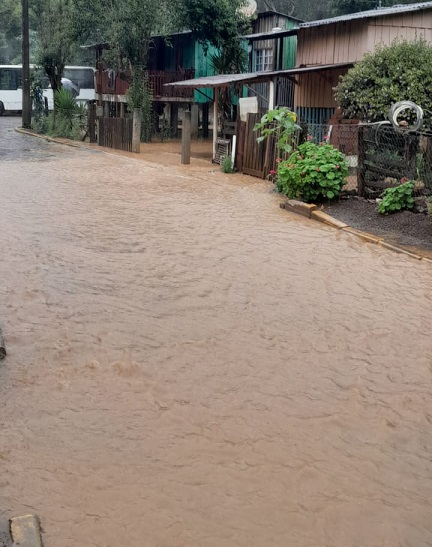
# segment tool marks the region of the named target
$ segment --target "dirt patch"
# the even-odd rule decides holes
[[[355,228],[370,232],[377,235],[385,237],[387,241],[396,244],[413,247],[426,249],[432,252],[432,218],[422,214],[416,214],[408,211],[387,215],[378,214],[376,203],[360,198],[350,198],[352,199],[342,200],[333,204],[324,206],[325,212]]]
[[[155,163],[165,166],[180,165],[181,157],[181,141],[178,139],[172,139],[163,142],[157,141],[147,143],[140,143],[140,155],[129,152],[106,148],[111,153]],[[215,167],[220,169],[220,166],[213,166],[212,161],[212,149],[213,145],[211,140],[206,140],[200,139],[191,141],[191,165],[194,167]],[[105,149],[95,144],[84,143],[88,146],[97,150]]]

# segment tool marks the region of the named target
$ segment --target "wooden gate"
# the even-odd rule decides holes
[[[98,145],[126,151],[132,151],[133,118],[127,118],[109,117],[105,118],[103,117],[98,119]]]
[[[236,158],[236,170],[246,174],[261,178],[266,178],[269,174],[270,170],[277,168],[276,155],[276,142],[273,135],[269,136],[264,142],[258,144],[257,139],[260,135],[260,131],[253,131],[255,124],[261,120],[262,114],[248,114],[248,118],[247,122],[238,122],[237,136],[238,140]]]
[[[266,177],[265,168],[266,144],[257,142],[257,137],[259,137],[259,132],[253,131],[255,124],[260,121],[262,115],[249,113],[248,116],[244,136],[244,143],[242,169],[243,173],[257,177],[262,178]]]

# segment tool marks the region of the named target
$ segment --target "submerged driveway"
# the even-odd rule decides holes
[[[43,520],[45,547],[214,547],[431,546],[432,542],[432,264],[416,261],[280,210],[270,184],[248,177],[223,175],[209,164],[197,162],[191,168],[169,167],[108,154],[64,147],[12,132],[19,119],[0,119],[0,321],[10,355],[0,365],[0,520],[35,511]]]

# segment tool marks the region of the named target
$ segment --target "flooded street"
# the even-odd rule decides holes
[[[0,118],[0,320],[9,355],[0,365],[0,524],[12,516],[35,512],[42,518],[45,547],[431,547],[432,541],[432,264],[393,253],[282,210],[269,182],[238,175],[223,175],[210,164],[197,159],[191,167],[169,166],[50,143],[14,133],[19,118]]]

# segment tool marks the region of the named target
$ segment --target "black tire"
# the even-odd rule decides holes
[[[4,114],[5,110],[3,102],[0,101],[0,116],[2,116]]]

